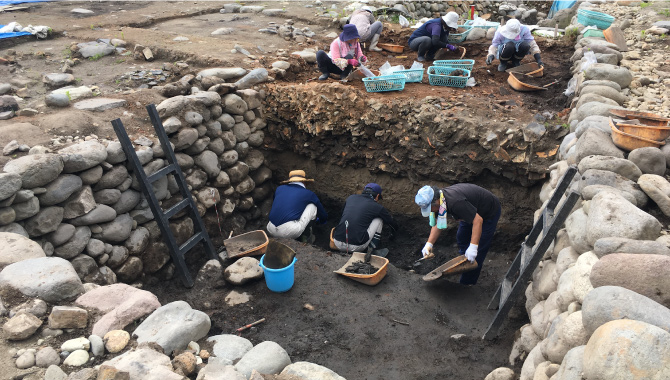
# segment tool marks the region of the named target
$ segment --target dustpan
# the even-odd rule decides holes
[[[512,73],[527,75],[534,77],[542,77],[544,74],[544,67],[539,65],[535,61],[530,63],[524,64],[519,66],[508,69],[504,71],[508,73]]]
[[[423,279],[425,281],[432,281],[437,279],[445,275],[454,275],[459,274],[473,270],[478,267],[478,262],[469,262],[464,255],[462,255],[457,257],[450,260],[424,276]]]
[[[385,276],[387,272],[389,261],[388,259],[375,255],[371,255],[370,264],[375,267],[379,268],[377,272],[367,275],[346,272],[347,267],[358,261],[364,261],[365,253],[354,252],[349,260],[340,268],[333,272],[349,278],[355,281],[368,285],[373,286],[379,283]]]
[[[283,244],[273,240],[270,240],[264,258],[264,265],[268,268],[275,269],[279,269],[284,268],[290,265],[295,257],[295,251],[289,247]]]
[[[522,75],[511,72],[510,71],[508,79],[508,83],[514,90],[523,92],[543,90],[548,90],[544,87],[540,87],[528,84],[521,81],[516,75],[520,76]]]

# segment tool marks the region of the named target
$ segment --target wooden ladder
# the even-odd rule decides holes
[[[168,164],[151,175],[147,176],[138,158],[132,143],[120,119],[116,119],[111,122],[124,152],[132,167],[133,171],[139,182],[143,193],[148,202],[154,217],[160,229],[164,241],[169,248],[170,254],[179,275],[184,285],[189,288],[193,286],[194,282],[185,263],[185,254],[201,241],[208,256],[212,259],[217,259],[217,255],[185,181],[182,171],[178,164],[169,140],[156,109],[155,105],[151,104],[146,107],[151,121],[164,153]],[[165,211],[160,206],[153,189],[152,184],[169,174],[173,174],[179,189],[182,200]],[[194,235],[189,238],[179,247],[172,232],[169,227],[169,219],[184,209],[188,209],[188,214],[194,223]]]
[[[549,201],[524,242],[492,299],[487,307],[492,310],[499,309],[483,337],[488,340],[496,337],[499,329],[517,299],[523,293],[534,271],[555,238],[557,233],[564,223],[580,196],[579,193],[571,190],[568,194],[560,209],[555,213],[554,211],[559,202],[570,186],[577,171],[576,166],[570,166],[563,176]],[[539,236],[539,244],[535,244]]]

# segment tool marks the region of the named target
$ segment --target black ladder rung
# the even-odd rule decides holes
[[[171,207],[166,211],[164,213],[164,217],[166,220],[170,218],[190,205],[189,199],[183,199]]]
[[[204,237],[203,232],[199,232],[192,236],[185,242],[179,247],[179,252],[182,256],[197,244],[198,244],[200,240]]]
[[[175,164],[171,164],[164,167],[147,177],[147,181],[148,183],[152,183],[160,179],[174,171],[175,171]]]

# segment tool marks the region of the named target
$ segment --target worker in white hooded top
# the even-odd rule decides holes
[[[360,36],[360,42],[370,42],[368,50],[378,52],[383,50],[377,46],[383,27],[381,21],[375,21],[371,8],[367,6],[363,6],[362,8],[353,12],[349,20],[349,23],[355,25]]]
[[[521,25],[519,21],[515,19],[510,19],[505,25],[498,28],[492,41],[492,45],[489,48],[486,64],[491,64],[495,58],[499,59],[500,63],[497,70],[503,72],[507,69],[518,66],[525,55],[532,54],[539,66],[545,66],[541,59],[540,52],[541,52],[528,27],[524,25]]]

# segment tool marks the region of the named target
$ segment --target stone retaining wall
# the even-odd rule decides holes
[[[467,20],[471,10],[471,6],[474,5],[479,17],[489,13],[491,21],[498,21],[503,17],[507,16],[517,18],[526,24],[533,24],[545,18],[552,2],[546,2],[496,1],[486,0],[483,1],[382,1],[383,6],[390,6],[405,12],[415,19],[419,19],[425,17],[431,18],[446,14],[448,11],[452,10],[460,14],[462,20]]]
[[[155,274],[163,278],[170,278],[175,271],[151,211],[132,172],[119,142],[88,138],[53,153],[40,146],[31,149],[29,155],[17,158],[6,164],[0,178],[0,231],[19,233],[38,243],[44,252],[37,255],[56,256],[71,261],[82,281],[106,285],[119,281],[131,283],[146,274]],[[236,85],[222,83],[215,70],[196,77],[191,75],[164,88],[164,93],[177,89],[183,94],[168,98],[157,106],[158,110],[200,214],[215,206],[219,208],[219,216],[228,221],[228,229],[240,232],[248,221],[261,218],[261,209],[268,211],[271,206],[270,170],[264,164],[264,156],[257,148],[263,144],[265,123],[261,104],[264,94],[252,89],[236,90]],[[155,134],[134,135],[135,148],[146,173],[150,175],[166,165],[165,155]],[[157,198],[165,210],[181,200],[174,177],[170,175],[153,184]],[[179,245],[193,234],[193,224],[183,211],[171,219],[171,226]],[[18,256],[3,261],[2,266],[27,258]],[[1,234],[5,244],[9,244],[16,235]],[[191,86],[209,89],[201,92]]]
[[[533,280],[526,289],[525,307],[531,322],[521,328],[509,358],[511,366],[523,359],[520,380],[593,380],[643,378],[653,379],[670,378],[670,239],[667,233],[667,218],[670,214],[670,184],[664,176],[670,163],[667,149],[648,147],[629,150],[619,148],[613,142],[609,121],[609,108],[636,107],[639,103],[630,96],[632,83],[640,93],[650,84],[657,88],[669,84],[667,79],[649,80],[651,73],[634,73],[617,64],[624,58],[639,54],[633,39],[629,44],[631,51],[622,54],[616,46],[602,39],[584,38],[577,41],[573,61],[575,93],[570,121],[571,133],[564,138],[560,148],[560,161],[551,167],[550,180],[545,183],[539,198],[546,205],[560,178],[571,164],[580,170],[571,187],[581,193],[581,198],[533,275]],[[617,24],[630,26],[632,21],[650,27],[651,19],[636,20],[630,8],[604,3],[593,9],[617,16]],[[500,368],[488,375],[487,380],[520,378],[505,368]],[[584,53],[594,51],[599,63],[583,68]],[[629,31],[627,38],[640,31]]]

